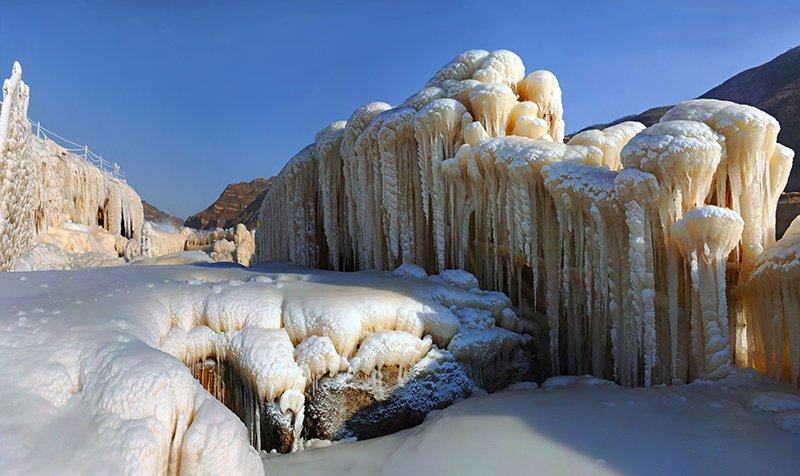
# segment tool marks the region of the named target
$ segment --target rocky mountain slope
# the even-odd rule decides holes
[[[800,151],[800,45],[761,65],[744,71],[730,78],[718,86],[699,96],[700,98],[721,99],[754,106],[767,112],[776,118],[782,126],[777,141],[796,151]],[[630,120],[637,121],[649,126],[657,122],[672,106],[659,106],[647,110],[641,113],[624,117],[607,124],[596,125],[589,128],[600,128]],[[796,158],[786,190],[788,192],[800,191],[800,161]]]
[[[244,223],[248,229],[253,229],[257,226],[258,216],[258,211],[261,201],[272,183],[274,177],[267,179],[259,177],[247,182],[242,182],[230,184],[225,188],[216,201],[204,210],[188,218],[184,224],[189,227],[200,229],[228,228],[234,226],[238,223]]]
[[[183,220],[180,218],[172,216],[162,211],[151,204],[143,200],[142,202],[145,220],[157,224],[167,224],[177,229],[183,226]]]

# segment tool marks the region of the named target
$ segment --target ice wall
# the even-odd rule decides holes
[[[97,227],[115,235],[127,238],[137,237],[144,221],[141,200],[134,190],[124,181],[105,173],[82,158],[75,155],[50,140],[39,138],[32,134],[27,115],[29,88],[22,80],[22,71],[19,63],[15,63],[10,78],[4,81],[2,112],[0,116],[0,239],[0,270],[9,270],[21,254],[41,242],[61,245],[60,236],[67,234],[71,225]]]
[[[116,235],[138,239],[144,220],[144,215],[140,197],[132,187],[124,181],[100,170],[83,158],[68,151],[52,141],[31,136],[30,155],[39,171],[39,194],[35,220],[37,233],[47,233],[49,228],[62,228],[65,223],[72,223],[100,227]]]
[[[748,270],[774,239],[774,210],[794,153],[776,142],[778,121],[755,108],[722,101],[689,101],[676,106],[654,127],[628,122],[597,131],[580,132],[565,145],[561,91],[555,76],[545,70],[526,74],[521,59],[511,52],[470,50],[443,67],[422,89],[397,106],[372,102],[355,111],[347,123],[336,122],[321,131],[314,142],[289,162],[262,203],[256,258],[338,270],[391,269],[403,263],[415,263],[431,273],[454,267],[474,272],[480,286],[506,292],[527,315],[541,324],[550,373],[591,373],[630,385],[685,382],[698,378],[721,378],[744,350],[731,343],[746,327],[734,287],[751,274]]]

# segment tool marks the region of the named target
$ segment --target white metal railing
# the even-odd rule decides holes
[[[88,145],[82,145],[65,138],[43,127],[39,121],[35,122],[28,117],[28,121],[31,125],[33,131],[39,139],[50,140],[64,148],[68,151],[83,158],[106,174],[121,180],[125,181],[125,174],[116,162],[109,162],[100,155],[91,150]],[[0,101],[0,106],[2,106],[2,101]]]

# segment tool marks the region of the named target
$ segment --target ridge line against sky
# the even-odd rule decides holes
[[[490,7],[484,2],[284,2],[219,4],[215,2],[102,2],[1,0],[0,5],[0,72],[7,78],[13,60],[21,61],[25,80],[31,87],[30,116],[63,136],[89,145],[108,159],[120,163],[130,182],[145,200],[170,214],[186,217],[206,208],[227,184],[276,174],[291,156],[313,140],[315,133],[334,120],[346,119],[360,104],[380,100],[396,104],[416,92],[435,71],[458,53],[469,48],[508,49],[520,55],[528,70],[550,69],[562,84],[567,132],[700,95],[744,69],[760,65],[800,43],[800,11],[796,1],[616,2],[561,6],[558,2],[506,2],[503,9]]]

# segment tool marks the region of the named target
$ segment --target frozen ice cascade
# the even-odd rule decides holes
[[[788,179],[794,152],[776,142],[780,124],[771,116],[753,107],[717,100],[690,100],[677,105],[651,128],[631,121],[574,135],[565,144],[561,88],[550,71],[526,72],[521,59],[510,51],[469,50],[457,56],[401,105],[372,102],[356,110],[347,122],[335,121],[287,163],[262,203],[256,249],[257,261],[281,261],[334,270],[391,269],[412,263],[432,274],[455,268],[471,271],[482,288],[504,292],[539,331],[549,374],[589,374],[634,386],[722,378],[734,364],[751,366],[797,385],[800,372],[800,297],[797,286],[799,227],[775,244],[775,204]]]
[[[22,67],[15,61],[10,77],[3,82],[3,100],[0,112],[0,270],[37,268],[37,263],[52,262],[57,253],[98,254],[105,260],[118,258],[124,254],[127,245],[138,245],[140,232],[145,221],[140,197],[125,181],[99,169],[84,158],[46,138],[35,135],[27,118],[30,90],[22,78]]]

